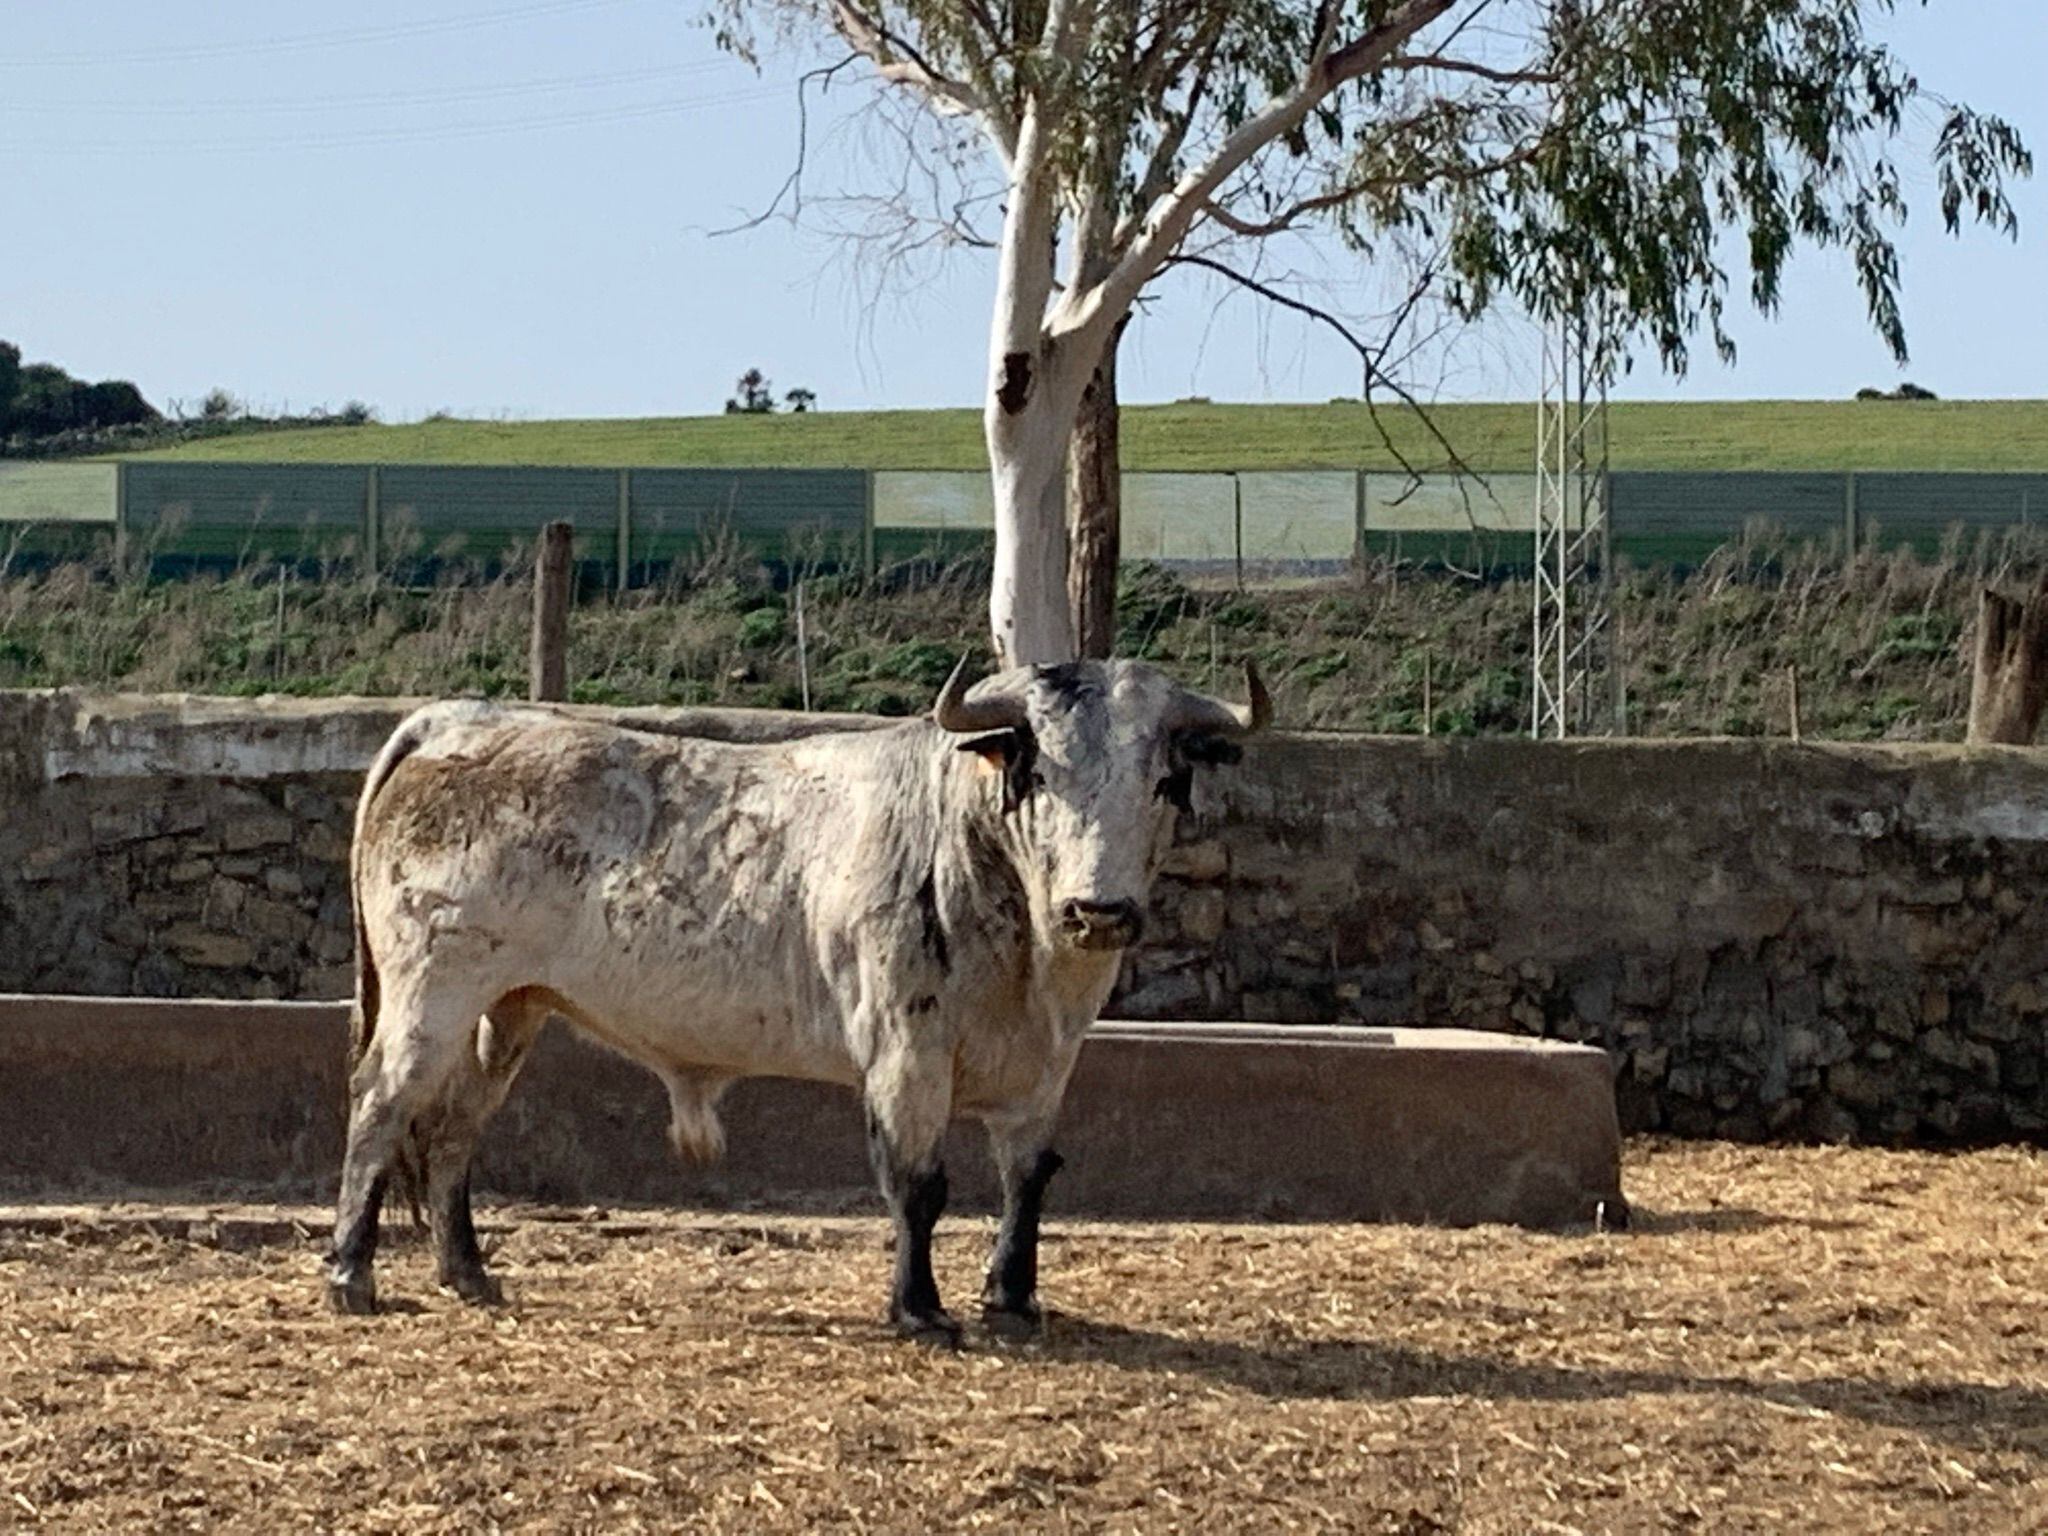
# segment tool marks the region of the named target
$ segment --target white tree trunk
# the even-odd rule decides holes
[[[1035,109],[1025,114],[998,254],[998,275],[990,338],[990,379],[983,420],[991,469],[995,523],[995,555],[990,601],[991,635],[1000,667],[1073,660],[1079,652],[1067,592],[1066,460],[1083,384],[1096,364],[1088,337],[1052,338],[1049,323],[1057,217],[1054,170],[1046,160]]]
[[[989,618],[999,667],[1073,660],[1078,651],[1067,588],[1066,464],[1076,406],[1063,403],[1051,380],[1041,380],[1019,411],[1009,412],[1002,389],[993,393],[987,412],[986,431],[992,473],[996,535]]]

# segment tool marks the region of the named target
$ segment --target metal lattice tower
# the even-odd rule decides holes
[[[1541,383],[1537,409],[1531,733],[1538,738],[1616,732],[1620,718],[1619,673],[1615,664],[1610,529],[1607,514],[1607,383],[1613,369],[1605,337],[1589,327],[1581,309],[1544,327]]]

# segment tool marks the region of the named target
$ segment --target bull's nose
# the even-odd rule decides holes
[[[1094,901],[1071,899],[1062,903],[1060,910],[1062,932],[1069,940],[1083,949],[1111,949],[1125,947],[1137,941],[1142,929],[1142,914],[1136,903],[1128,900]]]

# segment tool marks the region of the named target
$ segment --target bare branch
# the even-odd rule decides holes
[[[1334,330],[1358,355],[1362,369],[1362,393],[1384,448],[1410,478],[1419,482],[1421,473],[1392,439],[1372,403],[1375,385],[1384,386],[1415,414],[1444,453],[1447,465],[1462,475],[1473,471],[1437,426],[1430,413],[1405,386],[1382,369],[1382,361],[1395,336],[1433,285],[1434,269],[1425,267],[1398,310],[1388,332],[1388,341],[1377,350],[1368,345],[1347,323],[1326,309],[1279,290],[1212,257],[1181,254],[1169,259],[1168,265],[1193,267],[1216,273],[1267,301],[1305,316]]]
[[[995,103],[964,82],[943,74],[906,40],[888,30],[852,0],[833,0],[834,23],[851,48],[873,64],[880,79],[921,92],[937,111],[977,119],[1006,165],[1016,153],[1016,130],[997,112]]]
[[[809,122],[805,88],[814,82],[824,88],[840,70],[857,61],[858,54],[851,54],[835,63],[808,71],[799,77],[797,83],[797,101],[799,128],[795,165],[769,204],[757,215],[738,224],[709,231],[714,236],[723,236],[760,227],[776,217],[785,199],[791,203],[787,217],[793,220],[801,214],[803,199],[802,180],[806,166],[809,144]]]

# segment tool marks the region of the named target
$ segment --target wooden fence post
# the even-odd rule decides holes
[[[2048,577],[2043,577],[2030,596],[2021,602],[1987,588],[1980,594],[1977,639],[1966,741],[1971,744],[1994,743],[2028,745],[2034,741],[2048,697]]]
[[[530,699],[537,701],[559,701],[567,698],[566,654],[569,612],[572,596],[572,525],[565,521],[552,521],[542,529],[535,567],[533,619],[530,658]]]

